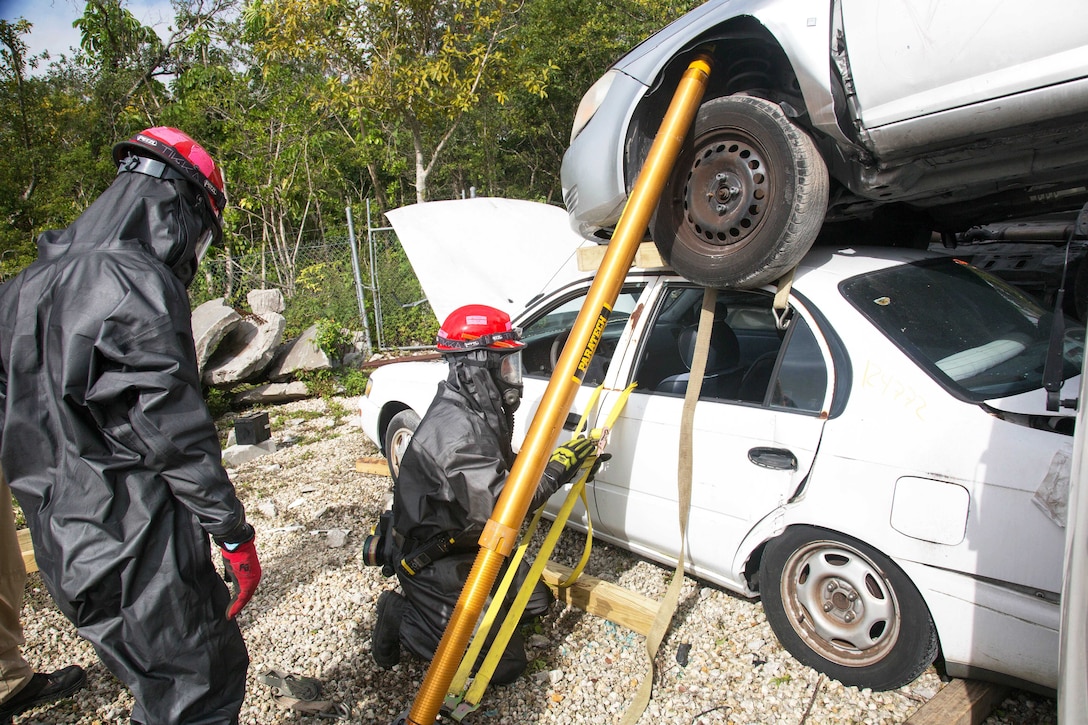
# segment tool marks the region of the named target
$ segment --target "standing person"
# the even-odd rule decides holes
[[[249,658],[235,616],[253,595],[261,574],[252,529],[223,467],[217,433],[201,394],[187,291],[207,244],[220,236],[225,195],[221,173],[205,149],[176,128],[152,127],[113,148],[119,174],[111,185],[68,229],[41,234],[37,261],[0,288],[0,461],[29,524],[39,571],[58,606],[134,696],[132,723],[161,725],[238,723]],[[238,585],[235,598],[216,572],[208,535],[219,545],[228,575]]]
[[[520,330],[512,327],[508,314],[486,305],[468,305],[451,312],[438,333],[437,347],[449,365],[448,379],[440,384],[433,402],[420,422],[403,457],[394,490],[391,561],[404,595],[388,590],[379,597],[371,653],[378,665],[387,669],[399,662],[401,645],[417,657],[432,659],[478,552],[478,539],[501,493],[515,458],[512,448],[513,416],[522,395]],[[582,437],[559,447],[547,465],[529,508],[535,509],[572,478],[596,445]],[[515,631],[493,675],[495,684],[512,683],[524,670],[527,663],[522,636]],[[545,613],[553,598],[547,587],[539,583],[524,612],[529,617]]]
[[[82,688],[86,680],[85,672],[79,666],[71,665],[51,673],[36,673],[22,656],[19,648],[24,642],[20,618],[27,575],[21,552],[12,509],[10,488],[0,471],[0,725],[10,725],[12,717],[30,709],[70,695]]]

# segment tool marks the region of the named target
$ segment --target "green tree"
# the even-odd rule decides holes
[[[262,18],[266,32],[257,49],[267,61],[303,60],[317,65],[324,79],[324,91],[316,100],[346,119],[345,129],[357,143],[372,140],[377,132],[389,147],[410,143],[410,161],[417,202],[428,199],[428,179],[467,112],[479,106],[483,98],[491,96],[501,99],[512,85],[541,89],[541,75],[522,66],[516,75],[505,50],[519,7],[508,0],[476,0],[469,2],[438,0],[253,0],[249,11]]]
[[[536,200],[556,204],[562,203],[559,173],[561,158],[568,144],[572,120],[581,97],[594,81],[619,57],[671,21],[699,4],[699,0],[535,0],[523,6],[516,29],[510,34],[508,46],[514,75],[534,73],[545,79],[542,90],[511,86],[504,97],[505,103],[483,105],[464,128],[451,156],[443,182],[458,190],[473,185],[488,194]]]

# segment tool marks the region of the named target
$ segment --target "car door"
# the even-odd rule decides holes
[[[590,280],[567,287],[536,306],[516,322],[522,329],[522,338],[526,345],[522,352],[524,390],[522,403],[515,417],[514,442],[516,448],[520,446],[548,385],[553,371],[588,292]],[[592,361],[577,392],[557,443],[562,443],[570,438],[596,387],[616,373],[611,368],[613,359],[620,359],[630,336],[628,328],[631,316],[638,307],[647,284],[645,279],[631,278],[622,288]],[[585,508],[579,502],[571,513],[570,522],[584,526],[586,518]],[[555,513],[564,499],[562,491],[549,501],[548,510]],[[587,501],[593,493],[587,490]]]
[[[895,0],[877,3],[872,0],[840,0],[845,47],[864,127],[871,129],[937,113],[960,114],[983,102],[1001,98],[1006,108],[1018,95],[1033,91],[1044,94],[1031,101],[1028,107],[1051,106],[1033,110],[1058,116],[1075,110],[1076,106],[1059,111],[1059,105],[1080,103],[1061,89],[1062,84],[1085,77],[1085,5],[1079,0],[1042,0],[1029,8],[1017,2],[979,3],[975,0]],[[1016,125],[1015,120],[1006,118],[1000,123],[1007,128]],[[975,115],[976,128],[988,119]],[[999,117],[1009,112],[1007,108],[995,113]]]
[[[828,351],[805,315],[792,310],[786,330],[776,328],[771,295],[763,292],[721,291],[718,298],[705,379],[694,417],[692,501],[688,537],[690,567],[696,574],[741,590],[741,574],[733,569],[734,555],[748,530],[794,496],[809,471],[820,440],[834,378]],[[611,434],[612,461],[598,475],[593,487],[598,526],[606,536],[652,558],[674,562],[679,549],[677,478],[681,418],[693,336],[702,302],[703,289],[678,281],[662,286],[629,363],[638,384]]]

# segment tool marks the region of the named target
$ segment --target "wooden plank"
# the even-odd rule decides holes
[[[973,680],[954,679],[950,682],[906,720],[904,725],[978,725],[990,715],[993,709],[1003,701],[1008,693],[1009,688],[998,684]]]
[[[356,466],[356,471],[365,473],[385,476],[389,476],[389,469],[387,460],[382,457],[362,457],[357,459]]]
[[[653,242],[642,242],[638,248],[633,263],[633,267],[645,269],[655,269],[667,267]],[[576,258],[579,271],[596,271],[603,260],[607,245],[595,245],[580,248],[576,250]]]
[[[648,633],[655,617],[659,606],[657,601],[613,584],[583,573],[572,586],[562,589],[557,589],[557,583],[568,578],[573,570],[569,567],[549,560],[542,575],[543,580],[552,588],[559,600],[644,635]]]
[[[34,555],[29,529],[24,528],[17,531],[20,548],[22,555],[25,568],[28,573],[36,572],[38,569]]]

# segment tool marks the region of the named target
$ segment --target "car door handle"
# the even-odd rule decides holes
[[[568,413],[565,423],[563,427],[564,430],[573,432],[578,425],[581,419],[581,415],[577,413]]]
[[[749,450],[748,457],[752,463],[765,468],[781,470],[797,470],[798,464],[796,456],[790,451],[786,449],[767,447],[757,447]]]

